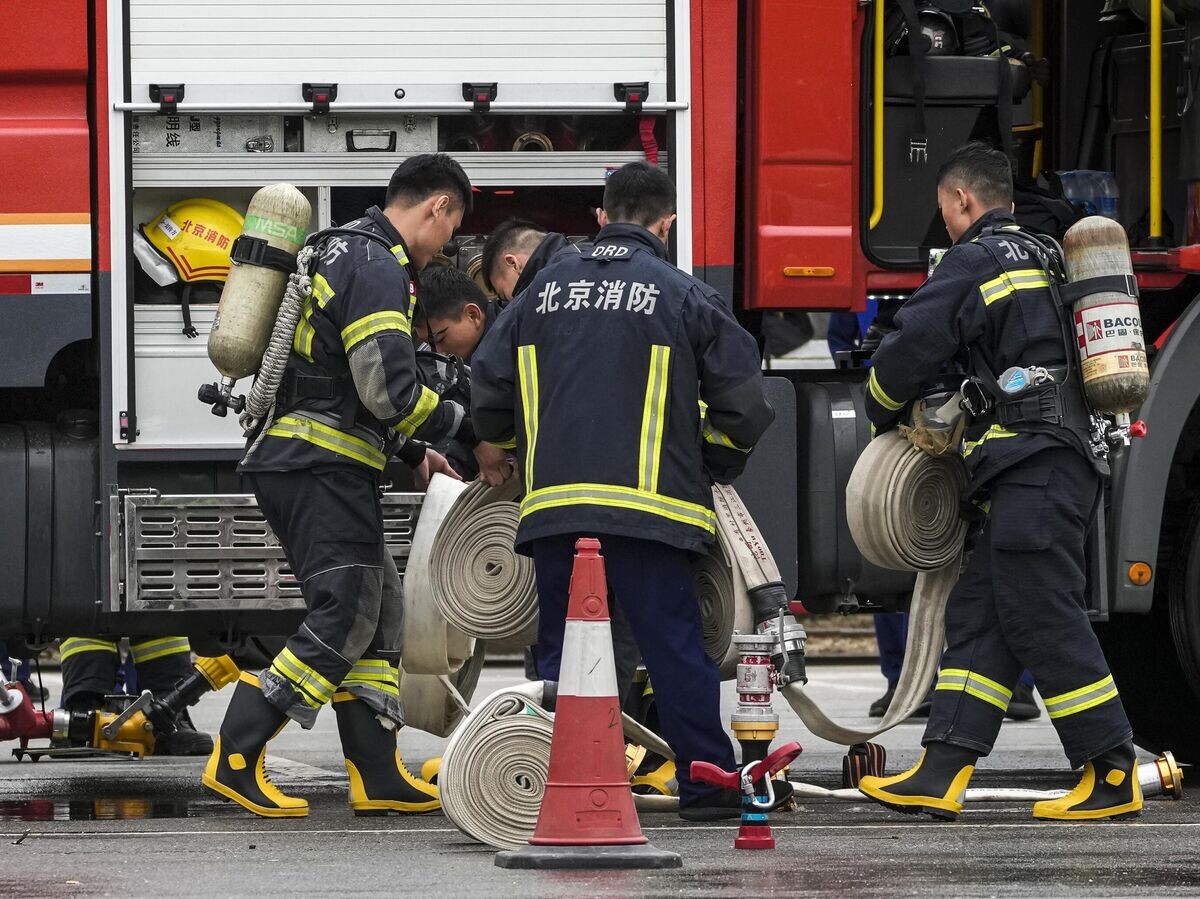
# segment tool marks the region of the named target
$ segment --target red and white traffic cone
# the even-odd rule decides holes
[[[523,850],[498,852],[495,862],[499,867],[537,869],[670,868],[682,866],[679,854],[653,848],[641,831],[626,770],[625,749],[617,689],[604,566],[598,539],[578,539],[571,581],[548,777],[534,836]]]

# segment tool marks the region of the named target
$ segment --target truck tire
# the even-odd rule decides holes
[[[1175,533],[1179,538],[1171,551],[1161,557],[1171,559],[1160,567],[1154,607],[1148,616],[1119,615],[1097,629],[1139,746],[1153,752],[1172,751],[1181,763],[1200,764],[1200,669],[1200,502],[1194,502]],[[1164,521],[1164,537],[1170,537]]]

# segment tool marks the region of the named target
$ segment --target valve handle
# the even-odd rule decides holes
[[[691,767],[691,776],[692,780],[708,783],[718,787],[729,789],[740,790],[740,782],[741,776],[739,772],[727,772],[716,765],[705,761],[693,761]]]
[[[802,748],[798,742],[793,741],[780,746],[763,759],[742,771],[727,772],[712,763],[701,761],[693,761],[691,767],[691,779],[727,789],[742,790],[743,776],[749,777],[752,784],[768,778],[790,764],[802,752]]]

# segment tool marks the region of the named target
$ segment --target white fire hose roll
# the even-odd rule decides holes
[[[894,430],[874,438],[858,460],[847,486],[847,516],[852,536],[865,558],[882,567],[918,572],[911,603],[904,665],[892,704],[876,729],[858,730],[837,725],[821,711],[798,683],[789,684],[780,692],[813,734],[844,746],[864,742],[909,718],[924,699],[932,682],[943,646],[945,604],[959,576],[966,530],[959,508],[967,477],[960,458],[952,456],[932,456],[915,448]]]
[[[454,825],[475,840],[500,849],[516,849],[526,844],[534,832],[548,775],[554,715],[543,707],[545,681],[536,681],[496,691],[479,703],[451,738],[444,754],[438,777],[438,787],[444,813]],[[674,758],[665,742],[623,714],[623,726],[627,737],[669,758]]]
[[[516,500],[521,488],[515,477],[497,488],[477,480],[462,490],[442,521],[431,550],[429,568],[433,600],[442,616],[469,637],[486,641],[495,648],[518,649],[537,642],[538,603],[532,560],[516,553],[514,546],[520,511]]]

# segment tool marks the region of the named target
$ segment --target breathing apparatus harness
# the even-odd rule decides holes
[[[978,242],[992,257],[1001,271],[1006,271],[992,238],[1001,237],[1025,250],[1045,273],[1054,302],[1064,347],[1065,364],[1057,366],[1011,366],[997,377],[988,361],[985,349],[979,341],[968,348],[968,374],[961,384],[961,405],[973,424],[990,418],[1001,427],[1023,424],[1047,424],[1072,432],[1101,474],[1108,474],[1108,423],[1092,409],[1083,390],[1072,325],[1064,310],[1075,298],[1067,279],[1061,246],[1051,237],[1010,228],[985,228]]]

